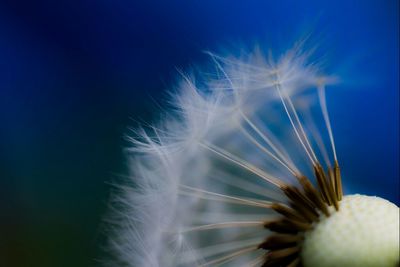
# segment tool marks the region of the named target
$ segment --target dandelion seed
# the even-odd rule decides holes
[[[307,63],[307,56],[298,46],[276,60],[266,60],[258,53],[242,58],[226,58],[209,53],[215,66],[215,74],[203,75],[196,81],[183,74],[180,90],[172,102],[176,107],[158,126],[147,132],[142,130],[132,139],[131,185],[122,187],[116,199],[118,211],[115,215],[116,225],[111,237],[111,248],[116,258],[115,265],[139,267],[232,266],[288,266],[321,267],[338,266],[347,267],[370,266],[394,267],[399,265],[399,208],[382,198],[359,195],[343,196],[340,168],[325,96],[325,88],[330,86],[331,78],[322,74],[316,64]],[[318,125],[325,125],[323,130],[318,129]]]

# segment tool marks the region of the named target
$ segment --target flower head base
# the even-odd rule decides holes
[[[266,61],[259,53],[245,58],[225,58],[211,54],[215,67],[214,75],[203,75],[198,83],[184,75],[179,92],[174,98],[175,111],[166,116],[163,122],[149,131],[139,131],[137,137],[130,138],[134,146],[129,149],[133,154],[131,165],[132,175],[129,186],[123,186],[116,198],[115,226],[110,245],[116,257],[115,264],[119,266],[146,267],[227,266],[241,267],[270,266],[336,266],[329,261],[326,265],[318,263],[319,257],[310,258],[315,248],[324,245],[324,234],[313,237],[314,231],[325,233],[329,227],[321,231],[318,224],[334,221],[341,212],[343,194],[340,171],[325,99],[325,88],[332,79],[322,74],[315,64],[307,63],[307,55],[298,48],[291,50],[276,61]],[[340,262],[337,266],[362,266],[354,264],[358,259],[351,262]],[[383,261],[388,267],[400,260],[394,257],[391,261]],[[388,246],[392,249],[399,245],[391,239]],[[374,248],[374,240],[364,239],[371,242],[369,248]],[[318,129],[320,124],[325,125],[325,132]],[[398,213],[398,208],[393,208],[390,213]],[[329,150],[324,143],[330,143]]]
[[[330,217],[321,216],[320,221],[315,225],[313,230],[306,233],[302,246],[302,258],[305,266],[321,266],[332,267],[336,266],[351,267],[397,266],[399,258],[399,210],[395,205],[381,198],[358,195],[345,196],[340,203],[340,212],[333,212]]]

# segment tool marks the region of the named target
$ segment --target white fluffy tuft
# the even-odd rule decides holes
[[[139,130],[136,137],[130,139],[132,145],[130,149],[130,184],[122,186],[115,199],[116,212],[110,246],[116,258],[115,265],[135,267],[211,266],[225,263],[229,266],[260,266],[262,255],[256,247],[267,234],[260,223],[273,215],[266,207],[270,201],[284,199],[277,187],[282,183],[294,183],[293,175],[301,171],[307,173],[309,163],[307,153],[313,159],[312,152],[319,158],[318,145],[311,142],[309,146],[300,131],[301,143],[295,133],[282,103],[291,104],[301,112],[301,107],[296,99],[307,89],[316,89],[328,80],[322,75],[316,65],[307,63],[307,55],[295,48],[276,60],[266,60],[259,52],[244,58],[222,57],[209,53],[215,66],[215,74],[205,77],[197,77],[198,81],[183,74],[178,93],[173,96],[174,111],[165,116],[164,120],[149,131]],[[294,110],[289,109],[290,115],[294,118]],[[313,105],[309,100],[306,107]],[[301,115],[298,121],[304,123]],[[294,159],[288,155],[296,155]]]

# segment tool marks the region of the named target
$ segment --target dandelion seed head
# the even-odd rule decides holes
[[[325,89],[338,80],[332,76],[324,74],[317,62],[309,62],[310,54],[298,45],[280,57],[266,57],[258,51],[242,57],[220,56],[209,52],[214,68],[213,73],[197,77],[180,72],[181,81],[171,99],[173,109],[163,117],[162,121],[146,130],[137,130],[134,137],[129,137],[132,146],[127,149],[130,161],[130,178],[116,195],[110,248],[115,258],[114,265],[138,267],[235,266],[239,267],[296,266],[363,266],[363,255],[372,249],[382,265],[390,267],[400,260],[391,254],[400,245],[387,235],[365,234],[376,229],[385,229],[390,216],[391,228],[398,222],[398,208],[391,204],[366,197],[343,196],[341,177],[325,95]],[[339,238],[338,245],[350,238],[339,240],[343,231],[363,225],[363,219],[378,218],[356,235],[357,249],[352,255],[339,253],[345,246],[336,249],[336,243],[329,241],[329,237]],[[377,244],[387,244],[385,252]]]

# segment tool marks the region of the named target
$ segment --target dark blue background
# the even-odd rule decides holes
[[[194,63],[202,65],[207,60],[202,51],[234,47],[238,44],[252,44],[257,41],[264,45],[289,47],[292,42],[310,31],[320,40],[331,69],[340,73],[347,83],[327,93],[347,192],[357,192],[382,196],[399,204],[399,183],[399,2],[395,0],[377,1],[358,0],[326,1],[136,1],[131,0],[101,1],[20,1],[0,1],[0,266],[37,266],[43,267],[66,266],[95,266],[102,255],[101,246],[104,242],[101,221],[106,211],[111,182],[126,170],[122,150],[125,145],[123,138],[128,126],[136,124],[131,119],[147,121],[157,116],[157,103],[163,103],[166,89],[175,81],[176,67],[187,69]]]

